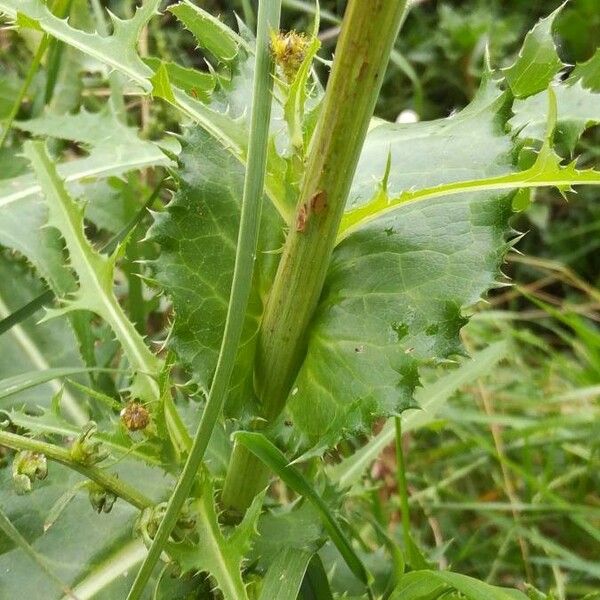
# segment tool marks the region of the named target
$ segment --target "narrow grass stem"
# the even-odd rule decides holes
[[[261,417],[268,423],[273,422],[282,411],[305,352],[305,335],[322,290],[352,180],[394,43],[406,8],[406,2],[398,0],[380,0],[369,2],[362,0],[350,0],[344,18],[331,74],[316,130],[311,145],[296,213],[288,234],[273,286],[268,297],[259,335],[255,374],[255,386],[261,405]],[[223,500],[229,510],[246,511],[249,499],[264,487],[267,478],[258,476],[256,471],[241,469],[244,463],[251,464],[244,451],[235,449],[225,488],[245,489],[244,496],[224,495]],[[239,480],[234,484],[230,481],[234,477]]]
[[[127,483],[111,475],[101,468],[96,466],[88,466],[74,460],[67,449],[53,444],[4,431],[0,431],[0,445],[17,450],[29,450],[35,452],[42,453],[49,459],[62,464],[80,473],[89,479],[94,481],[107,490],[113,493],[135,507],[141,510],[152,505],[152,501]]]
[[[25,79],[13,104],[10,112],[5,122],[0,138],[0,149],[3,146],[12,127],[12,123],[16,117],[22,102],[25,97],[33,79],[38,69],[42,59],[48,48],[51,39],[48,34],[44,34],[35,53],[26,75]]]
[[[397,483],[397,488],[400,501],[401,511],[401,518],[403,534],[404,547],[408,550],[411,544],[410,529],[410,511],[408,497],[408,488],[406,478],[406,469],[402,444],[402,434],[401,417],[394,417],[395,427],[395,445],[397,465],[396,473]]]
[[[179,515],[180,510],[192,487],[215,425],[222,411],[242,331],[251,287],[259,229],[266,165],[272,97],[272,64],[269,48],[269,31],[278,28],[281,0],[260,0],[259,4],[254,82],[247,170],[245,177],[241,217],[233,279],[224,333],[217,365],[206,405],[187,460],[168,504],[166,512],[147,555],[128,595],[128,600],[138,600],[167,542]]]

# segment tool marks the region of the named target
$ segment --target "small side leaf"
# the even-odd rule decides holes
[[[527,34],[517,59],[510,67],[505,68],[503,72],[513,94],[518,98],[523,98],[542,91],[547,88],[555,76],[564,66],[557,53],[555,44],[552,35],[552,29],[555,18],[563,7],[561,6],[547,17],[540,20]]]
[[[244,41],[220,20],[206,11],[188,1],[184,1],[172,6],[167,9],[174,14],[195,37],[200,47],[207,50],[218,59],[224,61],[233,60],[237,55],[239,45],[247,46]]]
[[[171,85],[169,73],[165,64],[161,62],[157,69],[150,79],[152,86],[152,96],[162,98],[171,103],[175,103],[175,99]]]
[[[263,496],[259,495],[248,510],[242,522],[229,537],[225,536],[218,521],[212,483],[207,479],[203,480],[201,496],[190,505],[190,512],[196,520],[195,532],[199,541],[195,544],[191,542],[169,543],[167,547],[170,556],[177,560],[183,572],[206,571],[213,577],[226,600],[244,600],[248,598],[241,574],[242,562],[250,547],[251,539],[255,532],[255,525],[262,506]]]

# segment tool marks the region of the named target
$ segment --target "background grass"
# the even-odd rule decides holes
[[[420,543],[437,552],[439,564],[509,587],[527,581],[559,598],[577,598],[600,591],[600,349],[600,206],[596,190],[584,189],[566,202],[559,194],[542,189],[528,212],[515,218],[514,228],[527,233],[516,248],[524,255],[511,254],[504,269],[515,285],[495,292],[488,303],[476,307],[474,318],[463,332],[464,345],[472,352],[502,338],[511,345],[507,358],[486,377],[460,391],[434,426],[405,438],[413,527]],[[509,65],[524,36],[537,20],[560,5],[559,1],[417,1],[400,36],[377,109],[378,115],[394,121],[406,108],[415,111],[420,119],[443,117],[467,104],[478,87],[486,45],[494,66]],[[600,41],[600,12],[596,1],[574,0],[565,7],[556,23],[560,53],[565,63],[589,59]],[[384,522],[399,522],[399,501],[395,492],[395,452],[389,447],[371,471],[370,510]],[[310,27],[310,2],[288,2],[286,26],[305,30]],[[587,164],[598,164],[600,137],[596,127],[583,138],[580,149]],[[323,18],[322,35],[325,53],[333,49],[338,24]],[[345,2],[321,1],[322,9],[340,17]],[[215,8],[241,10],[241,2],[214,2]]]

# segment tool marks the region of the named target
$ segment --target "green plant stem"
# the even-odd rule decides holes
[[[372,2],[350,0],[344,18],[330,78],[316,131],[312,142],[294,222],[291,226],[273,285],[267,302],[259,336],[255,377],[256,390],[261,404],[261,417],[268,423],[272,423],[282,411],[304,355],[306,332],[321,293],[349,190],[392,49],[406,8],[406,2],[395,0],[379,0]],[[244,512],[248,506],[248,501],[266,485],[266,478],[257,467],[259,463],[247,456],[248,451],[235,446],[223,493],[223,501],[230,510]]]
[[[53,38],[50,43],[47,51],[48,53],[46,64],[46,81],[44,97],[44,104],[49,104],[52,99],[56,85],[61,64],[62,55],[64,50],[64,44],[58,40]],[[70,13],[73,0],[55,0],[52,13],[61,18],[66,18]]]
[[[411,544],[410,529],[410,513],[408,497],[408,489],[407,485],[404,455],[402,445],[402,436],[401,417],[394,417],[395,431],[395,440],[397,467],[396,475],[397,477],[397,488],[400,501],[401,511],[401,517],[404,545],[405,549],[409,549]]]
[[[11,129],[13,121],[16,117],[22,102],[38,69],[42,59],[49,45],[51,37],[47,34],[44,34],[38,46],[28,70],[24,81],[14,102],[10,112],[5,122],[0,138],[0,147],[1,149]]]
[[[93,466],[88,466],[74,460],[68,450],[56,445],[4,431],[0,431],[0,445],[17,450],[28,450],[44,454],[49,459],[62,464],[80,473],[89,479],[94,481],[107,490],[113,493],[140,510],[153,505],[152,501],[130,485],[106,472],[101,468]]]
[[[256,56],[247,169],[244,184],[242,207],[233,279],[223,339],[215,372],[205,408],[186,463],[168,503],[166,512],[147,555],[128,595],[127,600],[139,599],[177,520],[180,510],[192,487],[215,425],[222,411],[243,327],[251,287],[259,229],[266,167],[272,97],[272,63],[269,48],[269,31],[278,28],[282,0],[260,0],[258,14]]]

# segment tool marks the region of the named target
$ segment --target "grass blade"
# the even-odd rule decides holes
[[[187,460],[174,491],[169,500],[166,512],[145,560],[128,595],[128,600],[138,600],[167,542],[178,517],[181,508],[192,486],[208,445],[214,427],[222,411],[242,330],[252,282],[254,259],[257,244],[267,158],[272,97],[271,92],[273,83],[271,74],[272,64],[269,47],[269,31],[278,28],[282,0],[261,0],[259,5],[255,69],[247,170],[244,185],[242,209],[233,280],[224,333],[216,369],[206,405]]]
[[[265,577],[261,594],[258,600],[288,600],[291,598],[296,598],[302,584],[307,568],[312,556],[310,552],[295,548],[287,548],[284,552],[279,555],[269,568]]]
[[[521,592],[493,586],[470,577],[447,571],[437,571],[424,570],[420,571],[414,571],[404,576],[401,582],[392,595],[390,600],[417,600],[423,597],[424,588],[430,593],[451,589],[459,592],[469,600],[526,600],[527,596]]]

